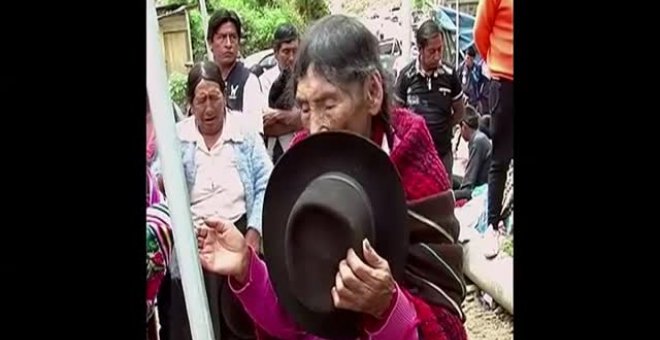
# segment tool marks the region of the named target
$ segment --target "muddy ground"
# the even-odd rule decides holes
[[[478,297],[479,292],[474,285],[467,290],[470,292],[463,304],[463,310],[466,315],[466,326],[469,340],[513,340],[513,317],[505,311],[502,307],[496,306],[494,310],[490,310],[481,303]]]

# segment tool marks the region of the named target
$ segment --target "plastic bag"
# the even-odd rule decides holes
[[[472,195],[472,199],[462,207],[456,208],[455,213],[456,217],[459,221],[461,230],[459,237],[459,241],[466,241],[475,236],[475,232],[484,233],[478,228],[483,216],[487,214],[487,184],[474,189]]]

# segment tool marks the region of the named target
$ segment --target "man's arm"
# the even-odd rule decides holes
[[[274,137],[286,134],[300,130],[302,126],[300,111],[296,109],[290,110],[282,110],[269,108],[268,111],[264,117],[264,132],[266,136],[272,136]]]
[[[266,136],[276,137],[297,131],[302,128],[302,125],[299,110],[294,109],[285,110],[276,103],[282,100],[292,99],[293,94],[289,86],[290,73],[284,70],[275,80],[271,80],[272,74],[265,74],[261,77],[266,81],[261,84],[267,84],[267,87],[263,87],[267,105],[264,111],[263,120],[264,132]],[[286,102],[292,106],[294,104]],[[287,104],[284,108],[289,107]]]
[[[460,81],[457,72],[453,72],[451,76],[450,87],[451,85],[452,107],[453,112],[452,117],[452,126],[456,125],[463,119],[464,113],[464,103],[463,99],[464,95]]]
[[[494,23],[497,7],[494,0],[480,0],[478,5],[477,10],[474,28],[474,36],[475,44],[479,52],[486,61],[490,47],[490,37]]]
[[[263,111],[266,106],[267,108],[267,95],[264,95],[258,78],[254,74],[250,74],[245,84],[243,96],[243,112],[250,118],[250,125],[252,125],[255,131],[263,135],[264,131],[263,120]]]

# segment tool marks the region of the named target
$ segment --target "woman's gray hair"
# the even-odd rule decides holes
[[[317,73],[333,85],[346,90],[348,85],[362,83],[375,72],[379,73],[383,80],[383,101],[380,116],[389,124],[390,110],[390,86],[392,82],[389,73],[385,71],[380,61],[380,56],[378,40],[364,25],[354,18],[342,15],[330,15],[319,20],[308,31],[301,42],[293,72],[293,87],[295,92],[298,82],[307,72],[310,67]]]

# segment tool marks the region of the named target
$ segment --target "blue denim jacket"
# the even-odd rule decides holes
[[[262,138],[258,133],[249,131],[243,124],[239,124],[240,138],[229,141],[234,149],[236,157],[236,165],[244,188],[247,214],[247,226],[256,229],[261,235],[262,229],[262,220],[263,204],[266,187],[273,168],[272,161],[268,155]],[[190,195],[194,183],[197,169],[195,161],[196,142],[186,141],[180,141],[183,169]],[[171,275],[176,278],[180,277],[174,250],[170,267]],[[150,168],[156,176],[161,176],[160,160],[157,156]]]
[[[247,225],[255,229],[260,233],[262,229],[262,215],[264,195],[270,174],[273,168],[273,164],[268,155],[262,139],[257,133],[247,133],[242,129],[242,138],[230,142],[235,152],[237,169],[243,185],[245,193],[247,216]],[[182,161],[187,184],[190,192],[195,181],[196,171],[195,157],[196,143],[188,141],[180,141],[182,152]],[[157,157],[152,166],[153,174],[160,175],[160,163]]]

